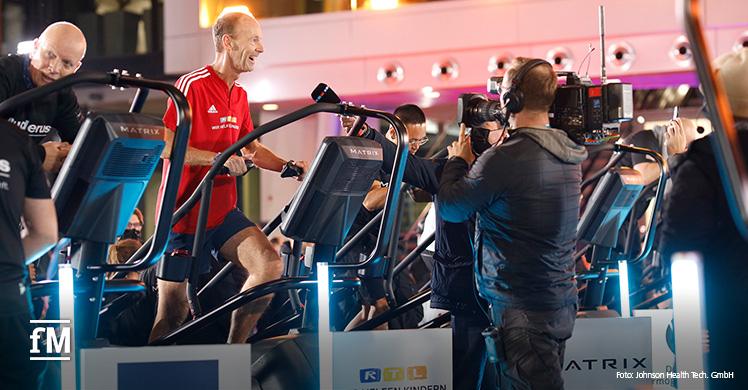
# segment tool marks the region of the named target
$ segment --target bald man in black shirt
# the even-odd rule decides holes
[[[33,389],[37,387],[40,370],[29,358],[30,349],[31,319],[30,295],[27,283],[27,264],[49,250],[57,241],[57,223],[55,210],[35,146],[22,130],[0,118],[0,131],[3,135],[3,141],[0,145],[0,352],[0,387],[5,388]],[[25,236],[21,236],[21,220],[27,228]]]
[[[33,88],[42,86],[74,73],[79,69],[86,50],[86,41],[82,32],[73,24],[66,22],[58,22],[50,25],[44,31],[34,42],[34,51],[28,55],[11,55],[0,58],[0,102]],[[18,108],[4,117],[28,133],[32,141],[40,145],[37,151],[43,164],[44,171],[57,172],[67,154],[80,126],[82,117],[76,97],[70,88],[68,88],[45,96],[32,104]],[[56,132],[60,140],[49,136]],[[53,142],[45,142],[52,138]]]

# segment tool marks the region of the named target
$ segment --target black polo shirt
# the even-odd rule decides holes
[[[3,140],[0,144],[0,316],[16,314],[24,310],[28,311],[27,296],[24,284],[26,273],[25,258],[21,235],[20,223],[26,198],[49,199],[50,193],[35,146],[24,132],[4,120],[0,120],[0,131],[3,135]]]
[[[74,93],[69,87],[37,100],[33,103],[19,108],[4,116],[8,120],[16,125],[26,132],[33,142],[38,143],[48,135],[52,130],[56,130],[62,141],[72,143],[76,136],[82,120],[81,111]],[[31,79],[29,70],[30,60],[27,55],[10,55],[0,58],[0,102],[31,89],[35,87]]]

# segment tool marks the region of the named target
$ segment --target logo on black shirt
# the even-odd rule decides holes
[[[21,129],[26,131],[31,136],[45,136],[51,131],[52,127],[51,125],[45,125],[29,123],[29,120],[19,121],[13,118],[9,118],[8,121],[13,124],[17,126]]]
[[[5,178],[10,178],[11,166],[9,161],[4,159],[0,159],[0,177]],[[0,190],[10,191],[10,187],[9,183],[5,181],[0,181]]]

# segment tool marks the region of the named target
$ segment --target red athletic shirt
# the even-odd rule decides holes
[[[230,91],[225,81],[219,78],[210,65],[179,77],[175,85],[186,97],[192,110],[192,126],[189,141],[191,147],[206,151],[221,152],[253,130],[246,91],[236,82]],[[236,177],[218,174],[215,178],[207,224],[209,229],[220,225],[229,211],[236,207],[237,200],[236,189]],[[209,169],[209,166],[193,166],[185,165],[182,174],[177,197],[177,207],[183,204],[194,191]],[[200,203],[198,203],[174,226],[173,232],[195,234]],[[166,128],[176,129],[176,110],[170,98],[163,119]],[[167,174],[170,162],[165,160],[163,166],[163,178]],[[160,200],[164,189],[163,179],[158,196]]]

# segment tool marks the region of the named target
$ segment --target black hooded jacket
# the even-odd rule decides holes
[[[573,254],[576,242],[576,228],[579,216],[580,187],[582,176],[580,163],[587,157],[586,149],[570,140],[564,131],[550,128],[520,128],[501,146],[489,149],[478,158],[472,168],[461,158],[451,158],[445,166],[438,193],[441,217],[448,222],[462,222],[477,212],[476,241],[478,288],[483,296],[496,303],[509,307],[531,310],[552,310],[577,302]]]

